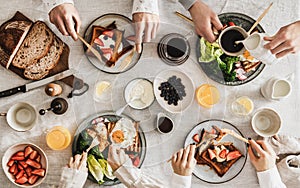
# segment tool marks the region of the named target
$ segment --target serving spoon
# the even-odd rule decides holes
[[[130,105],[131,102],[132,104],[132,102],[141,98],[141,96],[135,95],[134,97],[133,95],[133,99],[132,97],[130,101],[129,101],[122,107],[116,111],[116,115],[119,116],[121,115],[124,110],[125,110],[128,105]]]

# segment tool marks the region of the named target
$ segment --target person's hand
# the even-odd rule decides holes
[[[135,39],[136,49],[138,53],[141,53],[142,48],[141,45],[142,42],[149,42],[154,38],[155,38],[157,31],[159,27],[159,16],[154,14],[141,12],[143,13],[134,13],[133,16],[133,21],[135,29]]]
[[[199,0],[192,5],[192,6],[189,10],[190,13],[192,17],[195,27],[196,33],[201,36],[205,38],[206,40],[210,42],[214,42],[217,38],[214,34],[213,29],[214,28],[217,30],[221,30],[223,27],[216,13],[213,12],[206,4]]]
[[[182,176],[187,176],[191,175],[196,164],[196,161],[194,157],[195,153],[195,150],[196,146],[194,145],[189,145],[184,149],[180,149],[177,153],[173,154],[172,159],[172,165],[174,173],[175,173]]]
[[[265,40],[270,41],[270,42],[265,45],[265,48],[271,50],[272,54],[275,54],[277,58],[279,58],[291,53],[295,53],[300,50],[300,21],[298,21],[283,27],[273,36],[271,37],[264,37]]]
[[[114,146],[110,145],[109,148],[108,157],[107,161],[113,170],[114,171],[116,170],[125,163],[129,159],[128,155],[126,155],[123,149],[120,149]]]
[[[77,154],[73,157],[70,158],[69,162],[68,167],[76,170],[85,171],[87,172],[88,170],[87,166],[86,168],[87,158],[87,154],[88,153],[84,152],[81,154],[83,155]]]
[[[253,165],[258,172],[264,171],[272,168],[275,166],[276,158],[276,154],[270,145],[266,142],[262,140],[255,141],[251,140],[249,140],[250,146],[248,147],[249,157],[250,155],[250,160]],[[251,147],[256,150],[259,157],[256,157],[251,148]]]
[[[67,36],[71,36],[74,40],[78,40],[77,34],[79,31],[81,24],[81,20],[79,16],[78,12],[74,6],[74,5],[67,3],[66,4],[62,4],[57,6],[51,10],[49,14],[50,22],[54,24],[63,35]]]

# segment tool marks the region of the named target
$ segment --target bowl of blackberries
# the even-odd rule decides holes
[[[156,98],[158,102],[162,107],[168,111],[173,113],[177,113],[181,112],[187,108],[191,103],[193,98],[194,92],[194,86],[192,81],[186,74],[181,71],[177,70],[167,70],[158,74],[154,80],[154,93]]]

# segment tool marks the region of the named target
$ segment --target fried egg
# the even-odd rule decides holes
[[[112,143],[112,145],[122,148],[126,148],[133,144],[134,139],[136,134],[136,130],[134,127],[134,123],[130,120],[126,118],[123,118],[118,121],[113,129],[110,134],[110,139]]]
[[[252,62],[256,63],[254,62],[259,62],[259,60],[258,60],[251,55],[249,51],[245,50],[243,54],[238,56],[241,62],[242,61],[246,61],[254,63]]]

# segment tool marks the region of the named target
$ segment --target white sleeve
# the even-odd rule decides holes
[[[179,1],[186,10],[189,10],[192,6],[197,0],[179,0]]]
[[[115,171],[114,174],[126,187],[131,188],[167,188],[171,187],[182,188],[190,188],[191,186],[191,176],[181,176],[174,173],[172,177],[171,182],[163,182],[146,174],[144,174],[141,170],[137,168],[132,166],[131,161],[132,160],[128,160],[128,161]]]
[[[276,166],[268,170],[260,172],[257,172],[257,174],[259,182],[260,188],[286,188],[285,184],[282,181],[279,173]]]
[[[133,0],[133,3],[132,14],[140,12],[144,12],[154,14],[159,15],[158,2],[158,0]]]
[[[74,4],[73,0],[43,0],[43,2],[46,8],[46,10],[48,13],[55,7],[62,4],[69,3],[73,4],[74,6]]]
[[[62,172],[61,177],[59,184],[59,188],[82,188],[84,185],[86,181],[88,174],[88,172],[76,170],[77,169],[73,169],[66,167],[64,167]]]

